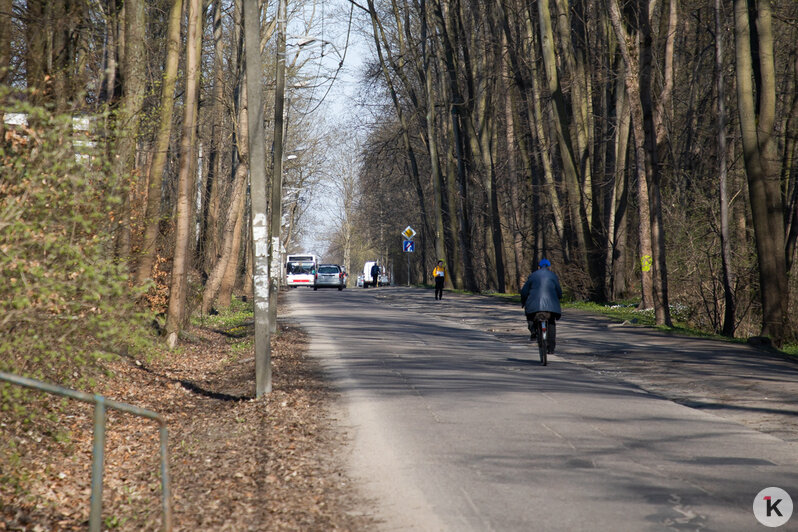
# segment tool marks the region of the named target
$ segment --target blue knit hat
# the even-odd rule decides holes
[[[544,258],[539,262],[539,267],[549,267],[551,266],[551,262],[548,259]]]

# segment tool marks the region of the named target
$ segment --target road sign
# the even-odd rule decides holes
[[[404,240],[403,243],[403,251],[406,252],[414,252],[415,245],[413,240]]]
[[[408,239],[412,239],[416,234],[416,232],[412,227],[408,226],[403,230],[402,235],[404,236]]]

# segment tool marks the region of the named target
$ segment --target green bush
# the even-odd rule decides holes
[[[53,117],[47,110],[11,101],[6,94],[0,93],[0,114],[12,112],[25,114],[28,125],[8,127],[0,143],[0,280],[0,370],[66,384],[88,383],[97,359],[115,352],[130,352],[138,355],[148,347],[151,335],[142,327],[152,319],[135,306],[136,295],[130,290],[125,267],[114,259],[113,233],[120,204],[117,180],[110,174],[107,156],[91,142],[87,132],[75,132],[71,117]]]

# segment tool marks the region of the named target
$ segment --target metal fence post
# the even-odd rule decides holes
[[[105,443],[105,399],[101,396],[95,395],[94,427],[93,440],[91,493],[90,502],[90,515],[89,526],[90,532],[101,532],[102,526],[102,502],[103,480],[104,447]]]
[[[100,395],[94,395],[0,371],[0,381],[74,399],[95,405],[92,462],[92,472],[89,527],[90,532],[102,532],[102,503],[106,410],[109,408],[154,420],[159,423],[162,488],[162,500],[164,516],[162,529],[166,532],[170,532],[172,528],[171,495],[168,461],[168,432],[165,419],[159,414],[142,408],[108,399]]]
[[[171,495],[170,488],[170,480],[168,464],[168,431],[166,425],[163,423],[160,427],[160,439],[162,490],[163,522],[163,530],[168,532],[172,530]]]

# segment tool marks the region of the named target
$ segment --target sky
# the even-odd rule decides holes
[[[360,74],[369,52],[361,34],[357,30],[359,17],[362,24],[363,11],[356,7],[352,10],[348,0],[319,0],[313,15],[316,22],[315,26],[306,36],[317,40],[307,52],[312,58],[305,71],[313,74],[313,68],[323,76],[325,71],[334,76],[334,81],[323,83],[320,87],[302,89],[309,92],[314,101],[303,110],[311,113],[310,119],[330,125],[345,123],[362,110],[358,108]],[[322,255],[328,246],[323,233],[308,230],[303,241],[304,251]],[[318,218],[320,213],[330,209],[330,198],[316,193],[310,211]],[[295,21],[289,23],[288,42],[302,42],[300,33],[304,33],[306,29]],[[308,226],[323,226],[322,219]],[[351,11],[353,19],[350,28],[349,17]],[[307,11],[304,16],[308,19],[312,12]],[[321,42],[332,43],[322,48]],[[343,57],[343,66],[339,68],[339,63]],[[325,57],[320,57],[323,48]]]
[[[305,7],[304,19],[314,18],[314,27],[307,31],[300,22],[302,15],[296,13],[296,21],[289,26],[289,42],[301,42],[301,32],[308,39],[317,39],[314,43],[305,47],[312,59],[305,72],[312,74],[314,65],[320,75],[331,74],[335,77],[334,81],[310,90],[316,102],[323,97],[323,103],[313,112],[318,112],[328,119],[336,121],[357,111],[354,104],[358,90],[358,80],[364,61],[368,54],[368,49],[357,27],[363,20],[363,11],[356,7],[351,10],[351,4],[346,0],[317,0],[318,5]],[[337,68],[341,59],[343,59],[343,67]],[[318,58],[324,50],[324,59]],[[350,12],[353,16],[350,28]]]

